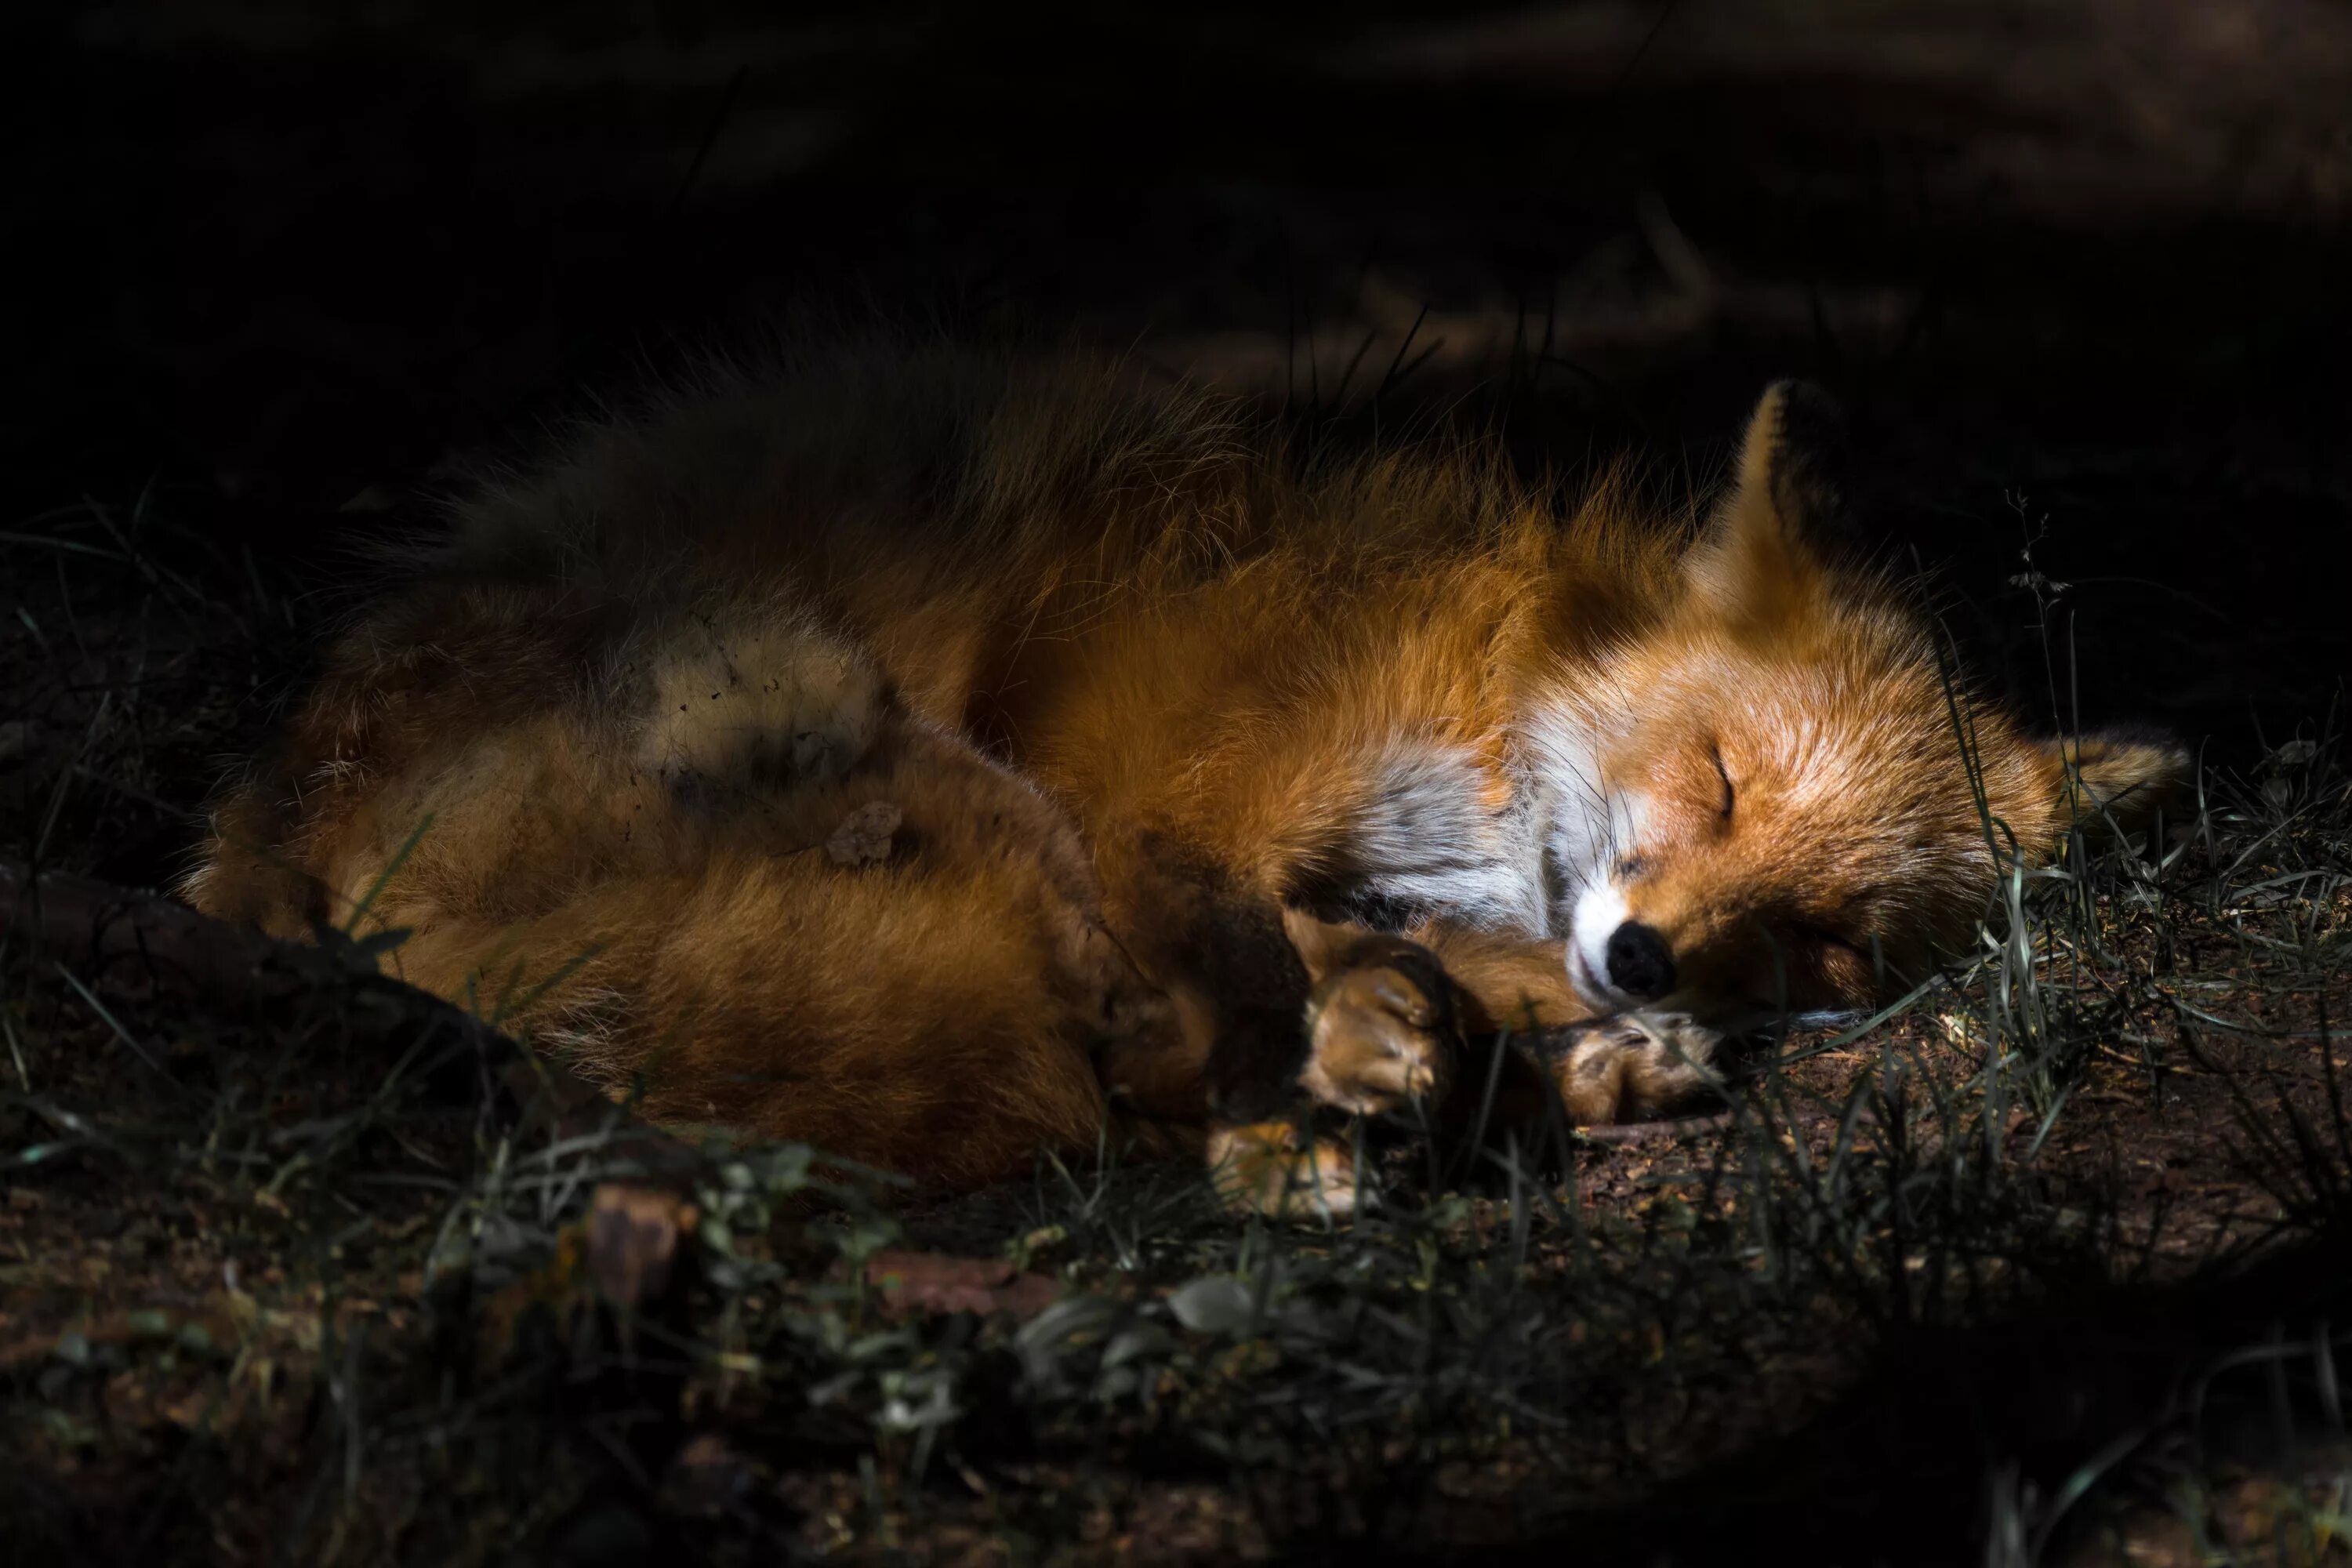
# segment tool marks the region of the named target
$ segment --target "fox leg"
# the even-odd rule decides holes
[[[1595,1011],[1570,982],[1564,944],[1433,922],[1417,928],[1412,933],[1435,955],[1462,994],[1465,1026],[1473,1034],[1507,1033],[1525,1037],[1589,1020]]]
[[[1355,1114],[1390,1114],[1415,1102],[1440,1104],[1454,1087],[1463,1041],[1462,993],[1434,952],[1401,936],[1323,922],[1294,909],[1284,914],[1285,930],[1308,972],[1312,984],[1304,1016],[1307,1042],[1297,1082],[1316,1102]]]
[[[1567,982],[1559,946],[1469,932],[1424,931],[1430,945],[1359,928],[1329,925],[1291,910],[1284,923],[1312,980],[1294,1100],[1352,1115],[1391,1114],[1423,1107],[1425,1130],[1443,1143],[1519,1134],[1535,1142],[1556,1105],[1572,1125],[1606,1124],[1653,1117],[1718,1085],[1712,1060],[1720,1036],[1679,1014],[1650,1010],[1595,1016]],[[1210,1143],[1221,1186],[1235,1205],[1288,1217],[1345,1215],[1355,1206],[1354,1148],[1322,1120],[1295,1114],[1219,1127]]]
[[[1638,1010],[1584,1021],[1538,1036],[1536,1051],[1558,1091],[1570,1121],[1576,1125],[1603,1125],[1651,1119],[1720,1086],[1713,1060],[1722,1035],[1680,1014]]]
[[[1555,1106],[1570,1125],[1607,1125],[1652,1118],[1719,1086],[1712,1060],[1721,1036],[1682,1015],[1645,1011],[1549,1022],[1505,1032],[1464,1022],[1493,1020],[1507,1004],[1525,1006],[1517,992],[1474,993],[1435,963],[1429,951],[1375,932],[1360,932],[1369,949],[1319,978],[1308,1007],[1308,1046],[1297,1083],[1316,1106],[1356,1112],[1396,1112],[1416,1103],[1429,1108],[1427,1131],[1443,1143],[1517,1137],[1538,1143]],[[1325,1115],[1294,1113],[1216,1127],[1208,1152],[1220,1190],[1235,1207],[1288,1218],[1343,1217],[1356,1207],[1355,1148]]]
[[[1322,922],[1254,889],[1202,855],[1160,835],[1100,837],[1095,847],[1108,922],[1139,969],[1167,994],[1180,1025],[1172,1037],[1116,1045],[1097,1058],[1112,1105],[1206,1127],[1213,1179],[1235,1207],[1298,1217],[1347,1213],[1354,1206],[1354,1151],[1348,1119],[1436,1105],[1452,1081],[1461,1037],[1454,988],[1426,948],[1401,937]]]
[[[1303,1012],[1304,1048],[1296,1074],[1297,1089],[1314,1109],[1307,1116],[1225,1127],[1213,1136],[1210,1151],[1221,1187],[1236,1205],[1288,1217],[1345,1215],[1356,1206],[1355,1143],[1329,1126],[1333,1111],[1346,1117],[1399,1114],[1445,1104],[1463,1051],[1457,990],[1430,951],[1400,936],[1327,923],[1296,910],[1284,910],[1283,926],[1311,983]]]
[[[1215,1128],[1209,1136],[1205,1152],[1213,1184],[1231,1208],[1276,1218],[1305,1220],[1343,1217],[1354,1212],[1358,1192],[1352,1142],[1314,1126],[1309,1119],[1293,1116]]]
[[[1563,944],[1433,925],[1415,933],[1443,963],[1449,977],[1464,993],[1462,1010],[1470,1034],[1507,1033],[1524,1040],[1544,1069],[1571,1124],[1609,1124],[1654,1117],[1718,1085],[1713,1063],[1722,1036],[1679,1013],[1644,1009],[1599,1016],[1569,982]],[[1523,1100],[1507,1108],[1512,1113],[1525,1110]]]

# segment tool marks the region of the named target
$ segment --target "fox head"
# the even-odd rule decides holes
[[[1784,382],[1767,392],[1748,426],[1733,488],[1684,558],[1663,615],[1605,655],[1598,695],[1581,717],[1599,799],[1583,876],[1563,889],[1570,977],[1591,1003],[1609,1008],[1663,1003],[1714,1019],[1861,1005],[1967,935],[1987,907],[2000,855],[2048,858],[2074,826],[2130,832],[2187,782],[2190,761],[2177,743],[2123,732],[2042,739],[1955,681],[1925,616],[1873,574],[1842,566],[1835,551],[1840,505],[1825,460],[1837,416],[1818,391]]]

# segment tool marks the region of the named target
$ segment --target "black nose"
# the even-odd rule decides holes
[[[1612,934],[1606,947],[1608,979],[1615,989],[1638,998],[1654,999],[1673,991],[1675,977],[1674,961],[1665,942],[1654,929],[1630,920],[1621,924]]]

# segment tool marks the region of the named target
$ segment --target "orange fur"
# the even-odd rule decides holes
[[[673,1121],[741,1124],[955,1185],[1017,1172],[1040,1150],[1091,1150],[1107,1121],[1154,1149],[1276,1116],[1266,1075],[1354,1109],[1446,1079],[1444,1065],[1395,1066],[1454,1027],[1453,1008],[1411,991],[1458,989],[1468,1030],[1566,1025],[1636,999],[1704,1013],[1774,998],[1811,1006],[1866,996],[1871,946],[1902,967],[1965,930],[1993,868],[1928,637],[1899,595],[1834,565],[1806,531],[1813,475],[1791,461],[1786,392],[1767,397],[1731,496],[1694,545],[1685,518],[1646,516],[1630,485],[1606,482],[1566,512],[1475,444],[1305,466],[1213,398],[1135,386],[1114,366],[874,346],[818,353],[770,378],[722,376],[642,418],[593,427],[544,470],[484,486],[416,577],[342,636],[280,750],[223,799],[190,898],[289,937],[322,920],[409,932],[390,961],[416,984],[477,1005]],[[1982,789],[2021,844],[2046,850],[2068,821],[2060,755],[1995,710],[1968,705]],[[1580,899],[1597,889],[1664,942],[1679,979],[1674,994],[1627,999],[1578,963]],[[1312,907],[1352,931],[1368,898],[1393,909],[1451,980],[1388,938],[1377,980],[1335,978]],[[2081,775],[2096,795],[2158,792],[2180,765],[2163,747],[2081,747]],[[1583,1051],[1563,1084],[1666,1082]]]

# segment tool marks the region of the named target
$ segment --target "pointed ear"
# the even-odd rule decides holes
[[[2042,742],[2060,798],[2060,823],[2076,822],[2094,837],[2105,837],[2112,826],[2128,835],[2146,826],[2160,809],[2182,805],[2195,770],[2189,751],[2172,736],[2153,729],[2116,728]]]
[[[1766,390],[1748,425],[1733,488],[1685,561],[1685,578],[1701,602],[1734,621],[1770,626],[1808,610],[1826,586],[1825,563],[1849,541],[1841,481],[1847,450],[1843,419],[1832,399],[1808,383],[1782,380]]]

